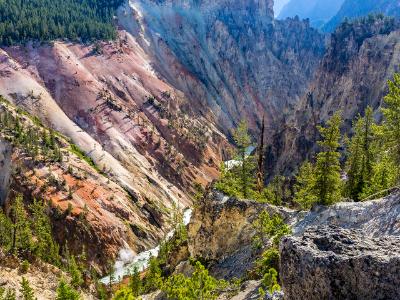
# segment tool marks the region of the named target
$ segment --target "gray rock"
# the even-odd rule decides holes
[[[400,292],[400,237],[387,235],[379,237],[371,237],[364,230],[356,229],[347,229],[330,225],[331,226],[310,227],[300,236],[290,236],[283,239],[280,246],[281,259],[280,263],[281,277],[283,284],[283,291],[286,299],[398,299]]]
[[[304,219],[297,223],[293,230],[294,235],[302,235],[306,229],[313,226],[326,225],[333,225],[349,229],[353,228],[362,230],[364,234],[372,237],[376,237],[386,235],[393,235],[400,236],[400,193],[396,192],[384,198],[360,203],[354,202],[346,202],[338,203],[329,207],[318,206],[305,215]]]

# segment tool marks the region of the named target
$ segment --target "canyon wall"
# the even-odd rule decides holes
[[[363,113],[368,104],[376,111],[376,119],[380,120],[379,107],[381,106],[384,95],[388,92],[387,80],[391,79],[394,73],[399,71],[400,59],[400,37],[399,22],[389,19],[379,18],[367,20],[341,25],[331,36],[330,45],[316,73],[315,77],[308,90],[298,103],[292,114],[286,121],[280,131],[276,132],[272,142],[272,147],[268,149],[269,165],[268,173],[273,174],[281,173],[291,175],[302,161],[312,158],[317,148],[316,142],[319,138],[317,126],[322,125],[337,111],[341,111],[344,122],[342,129],[344,133],[351,134],[351,126],[354,119],[359,113]]]
[[[283,21],[273,20],[272,1],[162,1],[152,2],[140,0],[133,0],[119,10],[120,24],[133,35],[152,58],[154,70],[175,87],[184,92],[193,107],[199,112],[215,123],[226,133],[241,119],[248,119],[253,130],[258,127],[264,114],[268,126],[275,127],[291,109],[305,91],[324,52],[324,37],[309,26],[308,22],[297,19],[290,19]]]

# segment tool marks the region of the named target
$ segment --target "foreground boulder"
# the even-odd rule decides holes
[[[294,228],[294,235],[286,237],[281,241],[280,249],[281,257],[280,275],[285,299],[398,299],[400,292],[400,195],[396,192],[386,198],[362,203],[340,203],[328,208],[319,207],[307,214]]]
[[[390,236],[375,238],[366,237],[363,231],[356,229],[346,229],[330,226],[324,226],[319,228],[310,228],[300,237],[286,237],[281,244],[281,278],[286,299],[397,299],[400,294],[400,237]]]

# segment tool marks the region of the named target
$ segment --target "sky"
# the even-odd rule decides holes
[[[284,5],[290,1],[291,0],[275,0],[274,9],[275,16],[278,16],[281,10],[284,6]]]

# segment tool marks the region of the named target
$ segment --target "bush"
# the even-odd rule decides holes
[[[30,267],[30,263],[26,260],[24,260],[21,265],[20,267],[20,271],[22,274],[26,274],[28,271]]]
[[[81,299],[80,294],[69,285],[68,285],[64,279],[61,279],[61,280],[57,289],[57,293],[56,300],[79,300]]]
[[[284,222],[282,218],[279,214],[275,214],[271,217],[269,213],[265,210],[260,213],[257,219],[253,222],[253,226],[256,232],[256,233],[253,239],[253,246],[256,248],[261,248],[267,244],[268,239],[272,239],[273,246],[278,246],[280,240],[283,236],[291,233],[290,227],[286,224]]]
[[[22,277],[20,293],[21,293],[24,300],[36,300],[36,298],[34,295],[33,289],[30,286],[28,280],[23,277]]]
[[[200,262],[196,262],[195,267],[195,271],[191,277],[187,277],[181,274],[173,275],[164,283],[162,289],[167,295],[168,299],[185,300],[192,300],[205,299],[210,300],[217,299],[219,295],[220,290],[227,285],[225,281],[221,281],[216,279],[209,275],[207,270],[205,268]]]
[[[278,272],[273,268],[271,268],[264,276],[262,280],[262,284],[267,288],[270,294],[273,294],[275,291],[279,291],[281,288],[279,284],[278,283]]]

